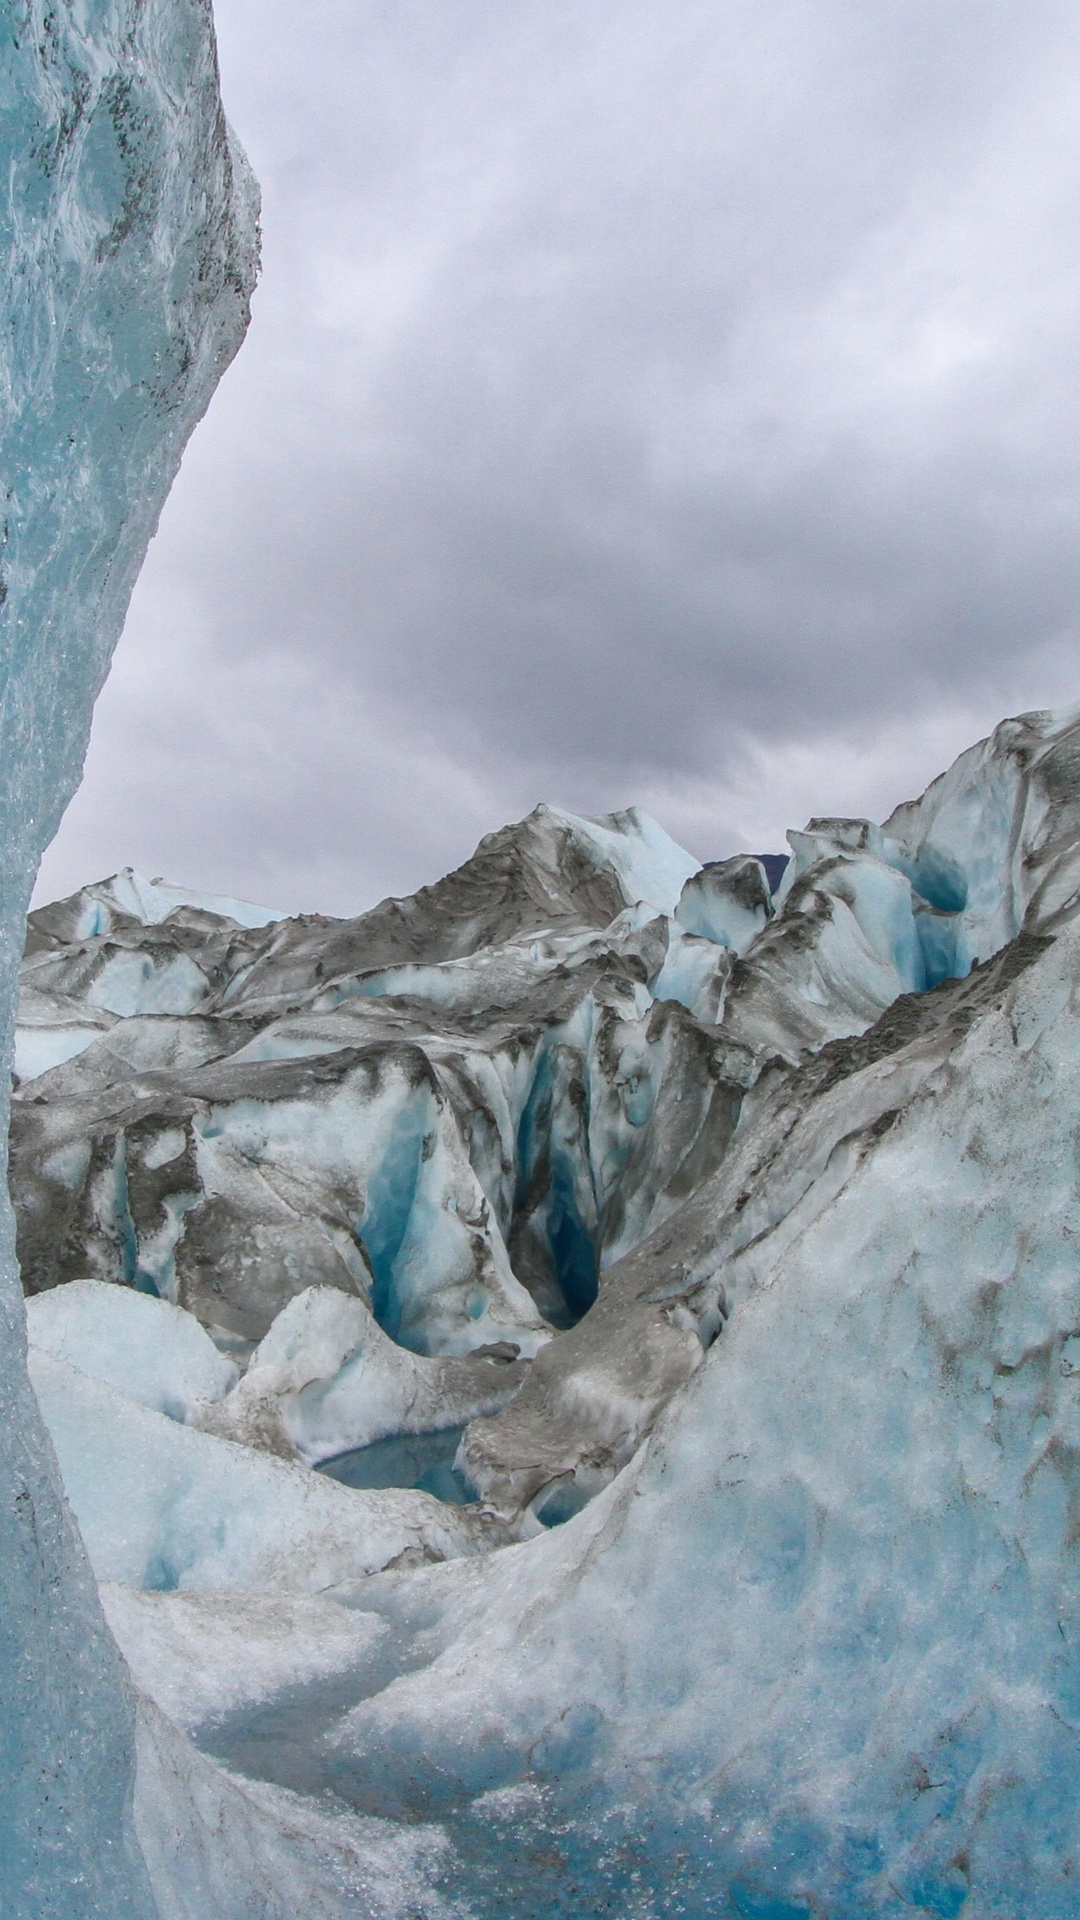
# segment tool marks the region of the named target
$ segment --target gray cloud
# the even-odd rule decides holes
[[[703,856],[780,838],[810,807],[882,811],[1007,710],[1079,696],[1080,540],[1078,17],[1064,4],[769,0],[733,6],[647,0],[369,0],[218,0],[225,97],[265,187],[265,271],[250,339],[192,446],[144,575],[96,728],[86,782],[49,857],[47,893],[125,860],[291,905],[346,910],[432,877],[541,795],[590,810],[642,799]]]

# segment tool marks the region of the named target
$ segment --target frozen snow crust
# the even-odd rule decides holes
[[[0,446],[5,498],[0,603],[3,698],[0,720],[0,1034],[5,1128],[16,992],[28,900],[40,857],[78,780],[92,712],[138,569],[188,436],[243,337],[257,248],[256,189],[223,121],[208,0],[89,0],[62,6],[15,0],[0,11],[0,303]],[[13,1223],[4,1193],[0,1228],[0,1911],[21,1920],[142,1920],[155,1906],[131,1825],[135,1716],[27,1378]],[[47,1051],[21,1055],[22,1071],[54,1064],[111,1024],[108,1013],[82,1006],[73,1021],[28,1022]]]
[[[1075,1511],[1080,1509],[1080,1223],[1074,1182],[1080,1117],[1080,713],[1012,719],[887,822],[811,820],[774,897],[754,858],[697,866],[637,810],[589,822],[548,807],[488,838],[457,874],[350,922],[257,920],[164,888],[153,913],[127,883],[105,882],[31,918],[23,978],[29,1027],[90,1038],[17,1086],[12,1165],[37,1388],[115,1631],[143,1692],[135,1822],[162,1912],[202,1915],[641,1916],[1064,1916],[1076,1912],[1080,1699]],[[309,1470],[355,1447],[465,1425],[457,1462],[478,1498],[458,1508],[406,1487],[357,1492]]]

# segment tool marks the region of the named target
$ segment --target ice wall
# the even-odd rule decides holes
[[[0,542],[0,1040],[8,1064],[25,913],[38,861],[80,776],[92,711],[137,573],[186,441],[243,336],[257,263],[257,190],[222,116],[209,0],[91,0],[58,9],[42,0],[13,0],[0,12],[0,250],[4,312],[0,417],[4,498]],[[26,1374],[24,1319],[5,1184],[0,1201],[0,1910],[26,1920],[125,1920],[154,1910],[131,1822],[133,1713]]]

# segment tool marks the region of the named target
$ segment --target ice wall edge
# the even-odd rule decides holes
[[[0,849],[0,1123],[6,1148],[14,1005],[26,910],[38,862],[80,777],[92,713],[141,563],[188,438],[243,338],[258,265],[258,189],[222,114],[210,0],[95,0],[64,10],[10,0],[0,18],[0,147],[5,185],[0,212],[6,322],[0,358]],[[156,1910],[133,1830],[134,1714],[120,1659],[109,1635],[26,1372],[24,1315],[5,1178],[0,1196],[0,1772],[0,1912],[28,1920],[135,1920]]]

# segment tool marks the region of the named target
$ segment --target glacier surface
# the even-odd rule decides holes
[[[182,958],[197,985],[172,1009],[118,993],[85,1047],[20,1078],[13,1097],[12,1167],[36,1386],[115,1633],[140,1691],[135,1824],[162,1911],[217,1916],[332,1914],[584,1916],[1062,1916],[1074,1912],[1078,1869],[1080,1324],[1076,1168],[1080,1134],[1080,710],[1010,719],[886,823],[821,818],[790,834],[790,862],[741,856],[699,868],[637,809],[590,822],[548,807],[491,836],[445,881],[350,921],[282,920],[167,891],[160,914],[111,881],[29,916],[23,1006],[40,1031],[69,1031],[102,1007],[101,980],[166,978]],[[457,1447],[457,1491],[434,1499],[416,1463]]]
[[[255,188],[222,117],[207,0],[96,0],[60,11],[26,0],[0,23],[6,153],[2,772],[4,1040],[14,1065],[10,1209],[0,1217],[3,1368],[0,1535],[0,1912],[30,1920],[574,1920],[1066,1917],[1080,1878],[1080,1212],[1080,709],[1011,718],[884,823],[816,817],[777,855],[698,863],[639,808],[588,819],[549,805],[487,837],[455,874],[348,921],[296,918],[124,872],[24,917],[38,859],[78,778],[93,700],[181,449],[244,333],[257,249]],[[465,1503],[385,1481],[388,1459],[407,1481],[440,1435]]]

